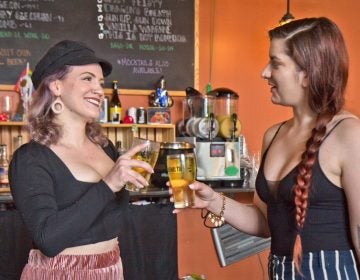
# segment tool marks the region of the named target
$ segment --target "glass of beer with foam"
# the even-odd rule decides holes
[[[155,165],[157,161],[160,149],[160,143],[146,139],[136,138],[134,138],[133,141],[132,145],[133,147],[144,143],[148,143],[147,147],[133,156],[133,159],[144,161],[148,163],[154,168]],[[151,174],[147,172],[147,171],[140,167],[135,167],[132,169],[140,174],[149,182],[149,181]],[[139,188],[138,188],[134,185],[130,183],[127,183],[125,187],[128,191],[139,191]],[[145,189],[142,191],[146,191],[146,187]]]
[[[186,154],[179,154],[167,155],[167,170],[171,187],[173,192],[174,204],[174,208],[184,208],[193,206],[194,202],[195,195],[194,191],[189,188],[190,184],[195,181],[196,177],[196,158],[194,153],[188,153]]]

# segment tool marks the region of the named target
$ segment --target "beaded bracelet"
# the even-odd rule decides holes
[[[202,217],[204,220],[204,225],[207,227],[212,228],[216,228],[220,227],[225,224],[225,220],[224,216],[226,201],[225,196],[223,193],[219,193],[221,197],[222,201],[222,206],[219,215],[214,214],[213,212],[209,211],[204,215],[202,211]],[[209,221],[213,224],[212,225],[208,225],[208,221]]]

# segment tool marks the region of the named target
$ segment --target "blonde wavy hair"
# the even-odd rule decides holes
[[[54,122],[55,115],[51,109],[51,105],[56,98],[49,88],[50,82],[57,80],[63,80],[70,71],[71,67],[66,65],[58,70],[57,72],[48,76],[43,79],[35,92],[34,92],[27,116],[28,118],[28,129],[32,140],[39,143],[47,146],[57,143],[62,134],[62,127]],[[108,140],[103,133],[100,125],[95,122],[90,122],[86,124],[86,135],[91,141],[104,147],[108,145]]]

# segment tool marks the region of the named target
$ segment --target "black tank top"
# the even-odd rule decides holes
[[[343,189],[331,183],[322,170],[319,164],[318,157],[319,153],[318,151],[315,163],[313,167],[313,175],[312,184],[309,194],[309,205],[304,227],[301,233],[303,252],[312,252],[322,250],[347,250],[353,247],[350,234],[349,217],[346,198]],[[264,163],[266,159],[267,152],[283,123],[279,127],[266,151],[264,152],[256,181],[256,189],[260,199],[267,204],[267,216],[272,239],[271,244],[271,253],[278,255],[292,255],[293,247],[296,234],[295,213],[294,195],[293,190],[296,181],[297,171],[297,166],[292,170],[280,181],[267,181],[264,174]],[[342,120],[340,120],[325,137],[325,139]]]

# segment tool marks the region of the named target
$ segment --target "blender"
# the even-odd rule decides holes
[[[239,136],[241,128],[240,122],[238,118],[238,101],[239,97],[237,93],[230,89],[226,88],[218,88],[211,91],[207,94],[210,95],[215,96],[216,99],[214,111],[215,111],[216,118],[219,124],[219,136],[225,139],[231,139],[231,141],[235,141],[235,139]]]
[[[213,187],[243,187],[244,178],[240,169],[240,164],[242,153],[241,143],[239,139],[241,129],[241,125],[238,116],[238,101],[239,97],[237,93],[230,89],[226,88],[217,88],[207,93],[207,96],[212,96],[214,99],[214,104],[213,114],[218,127],[218,133],[216,137],[204,139],[196,138],[197,172],[197,180],[202,181]]]
[[[198,91],[191,87],[187,87],[186,90],[186,98],[183,102],[183,119],[178,123],[177,127],[178,132],[178,136],[195,137],[201,139],[211,139],[215,137],[218,133],[219,128],[217,120],[216,120],[213,112],[214,108],[214,103],[215,97],[210,95],[203,95]]]

